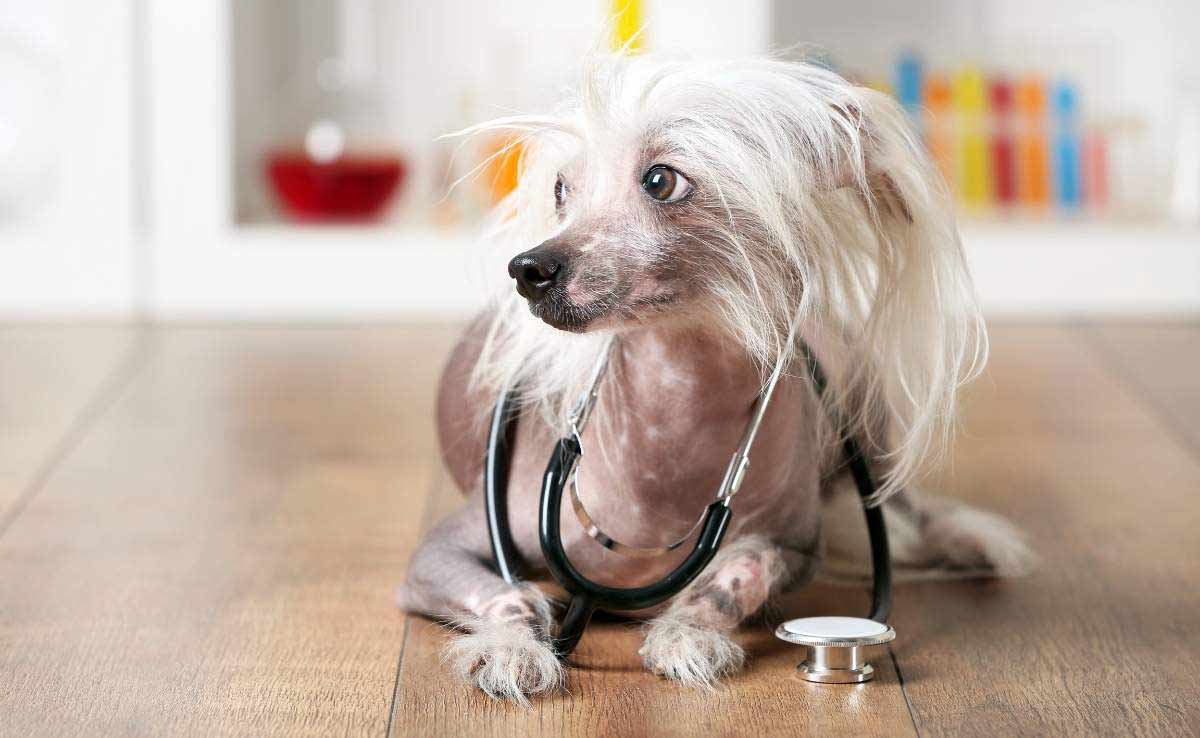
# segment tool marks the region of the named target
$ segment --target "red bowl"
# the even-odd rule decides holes
[[[267,164],[269,179],[284,210],[295,219],[303,221],[369,221],[379,216],[403,180],[407,169],[399,157],[384,155],[346,155],[327,163],[318,163],[300,151],[281,151],[269,156]]]

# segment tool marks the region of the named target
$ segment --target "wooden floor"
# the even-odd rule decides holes
[[[490,701],[450,678],[440,660],[445,634],[437,625],[395,612],[390,597],[422,528],[459,502],[439,470],[431,425],[432,387],[454,331],[443,327],[251,328],[0,327],[0,734],[7,735],[712,735],[1197,735],[1200,726],[1200,325],[994,325],[990,373],[969,392],[964,436],[939,487],[1011,517],[1029,532],[1044,562],[1037,574],[1023,581],[913,584],[897,587],[893,622],[900,637],[877,657],[878,681],[859,687],[810,685],[793,676],[798,654],[755,626],[740,635],[752,657],[747,670],[713,693],[678,688],[640,670],[635,626],[598,623],[582,643],[568,693],[538,700],[532,711]],[[853,613],[865,608],[864,591],[813,586],[785,603],[788,614]]]

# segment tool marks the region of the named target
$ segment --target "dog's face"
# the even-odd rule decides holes
[[[839,240],[828,223],[846,223],[846,203],[830,202],[827,195],[848,185],[866,197],[869,193],[865,115],[868,94],[826,71],[769,62],[708,66],[635,60],[609,67],[586,84],[578,103],[565,114],[527,123],[538,141],[518,190],[516,217],[529,226],[529,249],[512,257],[508,271],[533,314],[555,328],[576,332],[668,321],[724,325],[736,334],[759,333],[750,343],[766,347],[791,313],[817,258],[811,248]]]
[[[536,247],[517,255],[507,266],[519,294],[526,299],[533,314],[555,328],[574,332],[665,319],[695,304],[710,252],[708,230],[710,195],[703,180],[689,168],[688,159],[664,141],[645,136],[632,140],[615,138],[580,145],[576,153],[559,167],[553,182],[541,196],[553,203],[556,234]]]

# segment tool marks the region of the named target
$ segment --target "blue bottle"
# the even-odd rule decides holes
[[[1059,205],[1066,210],[1077,210],[1082,203],[1081,168],[1081,143],[1079,129],[1078,95],[1075,89],[1069,82],[1060,82],[1055,85],[1052,95],[1053,137],[1055,193]]]
[[[894,82],[896,98],[908,113],[914,122],[919,121],[922,102],[923,72],[921,60],[915,53],[906,52],[898,59],[896,69],[896,77]]]

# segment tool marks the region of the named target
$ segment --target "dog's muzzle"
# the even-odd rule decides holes
[[[538,247],[517,255],[508,263],[508,274],[515,279],[517,292],[532,303],[540,302],[555,285],[565,272],[565,258],[557,252]]]

